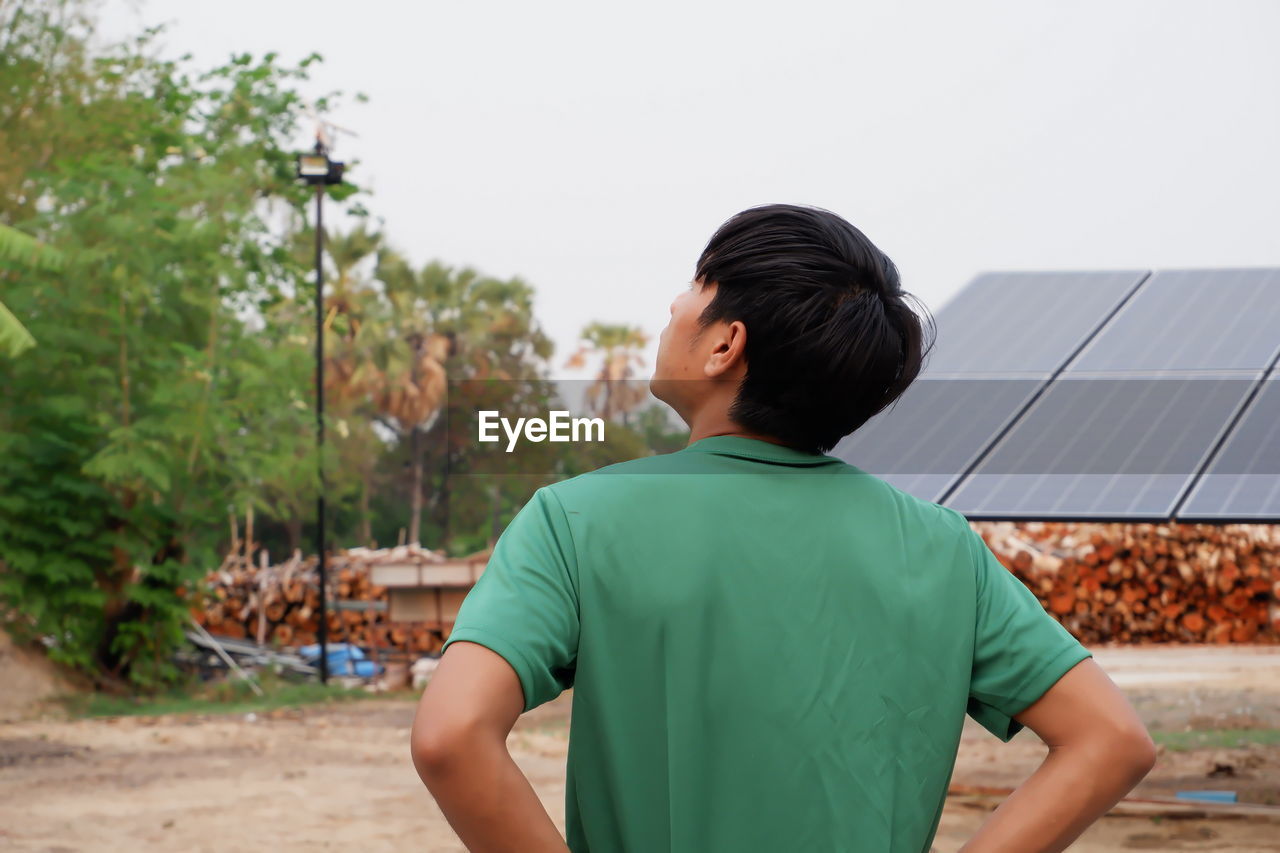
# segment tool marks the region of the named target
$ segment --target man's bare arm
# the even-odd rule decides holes
[[[411,752],[416,769],[449,822],[469,850],[482,852],[517,851],[566,853],[567,846],[531,786],[509,754],[505,741],[525,704],[519,678],[504,658],[482,645],[460,641],[447,648],[418,706],[411,734]]]
[[[1133,707],[1093,659],[1085,659],[1070,670],[1036,702],[1013,718],[1035,732],[1049,747],[1048,755],[1038,769],[997,808],[960,853],[1059,853],[1111,808],[1147,774],[1155,763],[1155,746]]]

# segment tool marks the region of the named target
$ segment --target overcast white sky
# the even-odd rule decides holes
[[[1014,0],[1010,2],[605,2],[296,2],[292,0],[106,0],[103,35],[127,35],[143,24],[170,22],[165,44],[208,67],[239,51],[276,51],[293,62],[316,50],[326,59],[314,77],[314,95],[335,87],[371,97],[330,117],[361,135],[340,140],[337,157],[361,161],[351,177],[374,191],[366,203],[408,256],[526,277],[538,290],[538,316],[557,342],[556,376],[585,324],[593,320],[640,325],[656,339],[672,296],[688,283],[696,257],[716,226],[743,207],[777,201],[821,205],[849,218],[898,263],[905,286],[935,311],[980,270],[1280,265],[1280,3],[1275,0]]]

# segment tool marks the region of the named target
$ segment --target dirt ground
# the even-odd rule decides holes
[[[72,690],[71,686],[63,680],[42,654],[35,650],[16,645],[5,631],[0,630],[0,721],[21,715],[22,711],[32,704]]]
[[[57,852],[142,850],[201,851],[356,849],[364,851],[454,851],[463,849],[413,772],[406,749],[413,702],[374,701],[255,715],[69,720],[52,717],[0,724],[0,850]],[[1171,732],[1220,728],[1280,730],[1280,648],[1155,648],[1095,649],[1095,657],[1126,691],[1152,728]],[[1071,850],[1086,853],[1109,851],[1280,851],[1280,815],[1209,816],[1193,811],[1136,805],[1122,807],[1098,823]],[[1238,791],[1242,801],[1280,804],[1280,743],[1231,749],[1163,750],[1157,767],[1135,796],[1168,796],[1177,790],[1215,788]],[[564,698],[524,716],[511,737],[511,749],[556,821],[562,821],[569,702]],[[1005,745],[970,723],[963,738],[953,784],[1011,788],[1033,771],[1045,749],[1029,731]],[[975,831],[999,797],[950,797],[934,847],[940,853],[953,853]]]

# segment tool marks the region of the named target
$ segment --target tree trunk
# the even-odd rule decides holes
[[[419,535],[422,500],[423,463],[421,449],[421,430],[415,426],[410,433],[411,482],[410,509],[411,515],[408,530],[408,542],[416,544],[420,543]]]
[[[362,484],[359,509],[360,513],[360,543],[366,547],[373,547],[373,541],[371,528],[370,497],[372,472],[366,471],[362,479]]]
[[[451,498],[450,479],[448,475],[448,469],[450,461],[450,451],[446,443],[444,450],[445,472],[441,479],[440,494],[442,526],[442,541],[440,547],[447,550],[451,539]]]
[[[285,526],[288,539],[290,552],[301,550],[302,534],[302,520],[298,517],[292,517],[286,522]]]

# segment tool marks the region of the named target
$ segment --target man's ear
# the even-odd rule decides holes
[[[745,357],[746,331],[744,323],[736,320],[716,331],[717,339],[704,367],[704,373],[709,379],[728,378],[745,371],[746,363]]]

